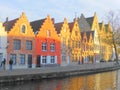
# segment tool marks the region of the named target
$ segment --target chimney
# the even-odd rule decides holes
[[[8,22],[8,17],[6,17],[6,22]]]

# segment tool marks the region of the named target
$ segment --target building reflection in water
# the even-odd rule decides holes
[[[54,79],[44,80],[37,82],[39,81],[35,82],[30,82],[21,84],[6,86],[1,86],[0,90],[120,90],[120,71],[114,71],[112,72],[108,72],[97,74],[90,75],[80,76],[70,77],[58,79]]]

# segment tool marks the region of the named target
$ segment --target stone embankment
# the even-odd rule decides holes
[[[5,83],[12,82],[23,81],[38,80],[48,78],[55,78],[66,77],[76,75],[84,75],[98,73],[109,71],[111,71],[120,69],[120,65],[116,64],[114,63],[116,62],[106,62],[104,63],[99,63],[89,64],[77,65],[79,64],[65,66],[55,67],[45,67],[30,69],[14,69],[11,71],[7,70],[3,71],[5,70],[0,70],[0,83]]]

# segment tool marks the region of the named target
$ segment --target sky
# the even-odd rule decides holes
[[[52,17],[50,18],[55,18],[55,22],[63,22],[64,18],[67,18],[68,22],[74,21],[73,20],[73,18],[78,17],[80,17],[81,13],[83,13],[85,17],[89,17],[93,16],[96,11],[97,17],[98,15],[99,22],[102,21],[104,21],[105,17],[105,16],[108,12],[112,10],[113,11],[118,11],[120,8],[120,0],[87,0],[1,0],[0,3],[0,21],[4,22],[7,16],[8,17],[10,21],[11,20],[19,17],[22,13],[22,12],[26,12],[25,13],[29,21],[32,21],[45,18],[48,14]]]

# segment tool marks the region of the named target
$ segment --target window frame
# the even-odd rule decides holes
[[[13,44],[14,51],[15,50],[20,50],[21,48],[21,40],[17,39],[14,39]]]
[[[22,34],[26,34],[27,31],[27,27],[26,24],[22,24],[20,30]],[[23,27],[24,26],[24,28]],[[24,29],[24,30],[23,30]]]
[[[47,56],[42,56],[42,64],[46,64],[47,62]]]
[[[51,43],[50,46],[50,51],[53,52],[55,51],[55,43]]]
[[[25,65],[25,60],[26,62],[25,58],[25,54],[20,54],[20,60],[19,64],[21,65]]]
[[[30,40],[26,40],[26,50],[32,50],[32,41]]]
[[[46,42],[42,42],[42,51],[47,51],[47,43]]]
[[[55,64],[55,56],[51,56],[50,59],[51,64]]]

